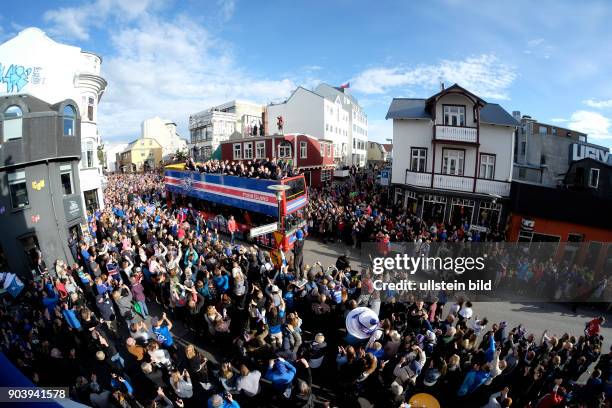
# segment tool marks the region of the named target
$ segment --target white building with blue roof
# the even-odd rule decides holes
[[[518,122],[498,104],[489,103],[456,84],[426,99],[404,98],[394,98],[385,119],[393,119],[393,141],[394,157],[392,169],[392,180],[395,202],[412,211],[418,216],[426,220],[441,223],[450,231],[453,226],[468,225],[472,230],[485,231],[497,229],[505,217],[504,205],[509,197],[513,163],[514,137]]]

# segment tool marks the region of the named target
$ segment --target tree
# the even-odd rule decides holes
[[[185,151],[179,150],[177,148],[177,150],[174,155],[176,161],[185,161],[188,157]]]

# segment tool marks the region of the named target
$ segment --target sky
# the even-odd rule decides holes
[[[448,86],[456,82],[489,102],[499,103],[509,112],[517,110],[542,122],[587,132],[590,142],[612,147],[612,29],[612,1],[539,1],[451,0],[374,2],[363,0],[254,1],[240,0],[95,0],[89,2],[32,0],[26,8],[16,3],[6,3],[0,16],[0,40],[4,41],[30,25],[43,29],[51,38],[102,55],[102,74],[109,84],[99,106],[98,127],[105,143],[127,142],[138,137],[142,120],[156,115],[177,122],[180,135],[188,139],[188,115],[233,99],[244,99],[266,104],[285,100],[298,85],[311,89],[322,81],[336,86],[346,82],[369,116],[369,139],[381,142],[392,137],[392,124],[384,118],[393,97],[427,97],[437,92],[442,81]]]

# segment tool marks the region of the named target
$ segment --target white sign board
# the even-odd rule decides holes
[[[271,223],[259,227],[253,228],[250,230],[249,234],[250,238],[252,238],[269,233],[277,231],[278,227],[278,223]]]
[[[389,186],[390,178],[390,173],[388,170],[384,170],[380,172],[380,185],[383,186]]]

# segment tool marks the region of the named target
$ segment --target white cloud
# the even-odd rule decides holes
[[[116,18],[122,21],[130,21],[143,15],[149,9],[157,7],[162,4],[162,0],[132,0],[128,1],[116,0],[98,0],[92,3],[74,7],[65,7],[46,11],[43,15],[43,20],[51,25],[48,30],[50,34],[63,38],[67,38],[79,40],[88,40],[90,29],[95,28],[103,27],[106,19],[110,17]]]
[[[612,140],[612,136],[610,128],[611,124],[610,119],[596,112],[580,110],[573,113],[570,117],[568,127],[573,130],[579,131],[588,134],[589,140],[593,139],[606,140]]]
[[[214,105],[237,98],[251,99],[263,103],[289,95],[295,84],[291,79],[272,80],[255,78],[236,64],[228,45],[214,36],[204,27],[185,16],[170,21],[149,15],[130,26],[114,29],[110,36],[111,44],[115,50],[113,55],[105,56],[102,68],[109,85],[100,105],[99,125],[104,140],[134,139],[139,136],[141,120],[157,115],[169,118],[177,122],[181,136],[188,137],[187,124],[189,115]]]
[[[404,87],[422,87],[427,89],[437,86],[441,79],[449,85],[456,83],[480,96],[498,99],[509,99],[507,91],[516,77],[516,73],[512,67],[499,61],[495,55],[489,54],[482,55],[459,60],[444,60],[437,64],[412,67],[378,67],[365,70],[351,81],[353,88],[361,93],[374,94],[388,93],[391,88]]]
[[[612,99],[604,100],[600,100],[588,99],[583,101],[583,103],[590,107],[602,109],[600,108],[612,108]]]
[[[542,38],[536,38],[528,41],[527,44],[530,47],[535,47],[540,45],[544,43],[545,40]]]
[[[236,1],[234,0],[217,0],[217,4],[220,8],[220,13],[223,21],[228,21],[232,18],[235,11],[236,5]]]
[[[568,119],[562,118],[552,118],[551,117],[550,122],[557,123],[564,123],[568,122]]]

